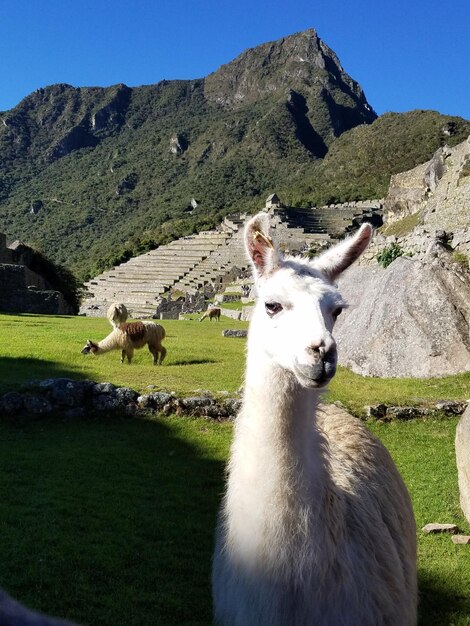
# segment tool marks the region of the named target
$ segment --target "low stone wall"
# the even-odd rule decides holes
[[[236,415],[241,405],[240,398],[226,396],[221,398],[215,398],[208,393],[198,396],[179,398],[173,393],[149,390],[148,394],[140,394],[130,388],[113,386],[110,382],[98,383],[89,380],[81,381],[64,378],[42,380],[31,386],[30,390],[23,393],[10,392],[0,397],[0,415],[19,415],[23,413],[36,416],[59,413],[65,418],[74,419],[85,418],[89,415],[98,412],[108,413],[119,412],[131,417],[159,413],[192,416],[203,416],[215,419],[229,419]]]
[[[145,416],[158,414],[209,418],[219,420],[233,419],[241,408],[240,392],[232,395],[223,391],[217,398],[208,392],[192,397],[180,398],[173,392],[162,391],[148,386],[148,393],[141,394],[127,387],[117,387],[109,382],[98,383],[88,380],[76,380],[65,378],[54,378],[32,383],[26,392],[9,392],[0,397],[0,416],[12,416],[24,414],[35,416],[58,414],[65,419],[86,419],[89,415],[118,413],[133,417]],[[381,421],[406,420],[435,415],[453,416],[462,414],[470,405],[466,402],[450,401],[438,401],[433,406],[421,407],[407,407],[389,406],[381,404],[365,407],[367,417]],[[246,330],[230,331],[237,334],[231,335],[245,337]],[[344,409],[340,402],[334,403]]]

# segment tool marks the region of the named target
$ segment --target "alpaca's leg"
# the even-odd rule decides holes
[[[158,362],[159,351],[157,346],[154,346],[149,344],[148,347],[149,350],[153,357],[153,364],[157,366]]]
[[[161,345],[160,348],[160,354],[159,365],[161,365],[167,353],[167,351],[165,347]]]
[[[121,363],[123,363],[126,357],[126,351],[123,349],[121,352]]]
[[[127,356],[128,364],[132,364],[131,363],[133,356],[134,351],[133,348],[128,348],[127,351]]]

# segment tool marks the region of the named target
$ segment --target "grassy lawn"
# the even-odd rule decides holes
[[[202,625],[211,623],[210,566],[216,513],[223,487],[224,467],[231,439],[232,424],[185,418],[142,419],[93,417],[81,421],[65,420],[58,417],[0,418],[0,585],[27,605],[88,625]],[[164,367],[153,367],[147,350],[137,351],[132,366],[120,365],[118,351],[96,358],[79,354],[87,338],[100,339],[111,329],[104,319],[1,315],[0,393],[24,387],[29,381],[61,376],[111,382],[143,390],[150,385],[188,395],[198,389],[234,392],[242,382],[245,341],[221,338],[222,328],[244,328],[247,324],[227,319],[210,323],[166,321],[168,358]],[[391,451],[412,495],[419,537],[420,619],[421,626],[470,625],[470,546],[454,546],[448,536],[425,536],[419,531],[427,522],[454,522],[464,534],[470,531],[459,509],[454,447],[456,418],[448,420],[420,420],[369,425]],[[379,402],[409,404],[440,399],[467,399],[470,395],[469,375],[430,381],[365,379],[340,369],[328,395],[360,413],[364,405]]]

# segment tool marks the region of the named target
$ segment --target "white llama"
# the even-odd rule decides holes
[[[166,348],[162,345],[162,341],[165,337],[165,330],[161,325],[148,321],[123,323],[102,340],[96,343],[89,339],[81,351],[84,355],[91,353],[97,355],[102,354],[117,349],[121,349],[121,364],[127,358],[128,363],[131,363],[133,355],[135,349],[139,349],[147,345],[149,350],[153,357],[153,361],[154,365],[161,365],[165,357],[167,352]]]
[[[320,390],[335,375],[337,356],[332,332],[335,319],[345,305],[333,282],[366,249],[371,237],[371,227],[366,223],[354,236],[329,249],[314,261],[282,255],[269,238],[269,217],[262,212],[246,223],[245,246],[253,265],[258,295],[250,326],[243,404],[236,423],[229,464],[227,490],[219,516],[212,576],[215,622],[227,626],[409,626],[416,623],[417,586],[416,577],[416,529],[408,492],[388,452],[360,421],[339,409],[324,412],[318,408]]]
[[[110,305],[107,312],[107,317],[113,328],[118,328],[120,324],[126,322],[128,317],[128,311],[126,307],[123,303],[119,303],[115,302]]]

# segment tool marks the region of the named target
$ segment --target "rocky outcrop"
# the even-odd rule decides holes
[[[440,148],[429,161],[405,172],[392,175],[387,196],[384,203],[384,212],[387,218],[387,222],[390,223],[412,214],[417,213],[435,190],[445,171],[445,159],[448,155],[448,149]]]
[[[460,496],[460,502],[462,510],[466,518],[470,523],[470,404],[461,418],[457,427],[455,444],[456,452],[456,458],[458,473],[458,477]]]
[[[427,228],[442,229],[453,232],[469,228],[470,220],[470,169],[467,165],[470,161],[470,137],[453,148],[446,151],[445,156],[445,171],[439,181],[432,195],[423,210],[422,221]]]
[[[56,315],[61,314],[73,314],[77,311],[72,300],[68,301],[66,295],[50,282],[58,278],[54,272],[54,266],[43,257],[18,240],[7,246],[6,242],[6,236],[0,232],[0,311],[15,313],[31,313]]]
[[[392,377],[415,377],[420,378],[446,376],[470,370],[470,275],[456,266],[448,265],[438,257],[425,262],[400,256],[385,270],[378,266],[360,267],[351,268],[339,282],[340,291],[351,306],[339,317],[336,332],[340,363],[365,376]]]

